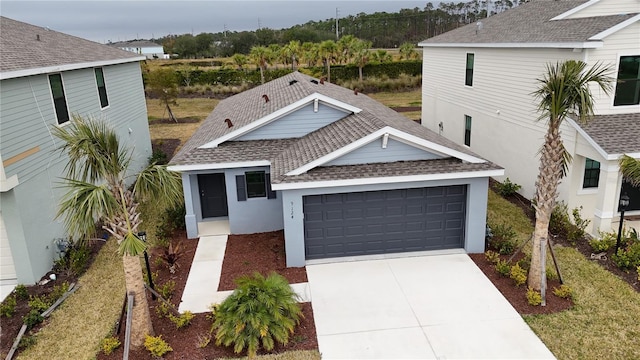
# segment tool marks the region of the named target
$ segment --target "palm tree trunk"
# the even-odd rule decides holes
[[[264,74],[263,66],[259,66],[260,70],[261,79],[261,83],[263,84],[265,83],[265,79]]]
[[[150,314],[144,287],[144,283],[141,264],[138,256],[133,256],[123,255],[123,263],[125,275],[125,280],[127,293],[134,292],[134,303],[132,315],[131,344],[134,348],[143,346],[146,335],[154,335]]]
[[[359,79],[361,83],[363,80],[363,67],[361,66],[359,66]]]
[[[541,276],[547,271],[541,268],[541,262],[542,256],[546,256],[546,248],[541,249],[541,242],[548,237],[548,230],[551,214],[555,206],[557,194],[557,189],[561,179],[564,148],[562,144],[559,128],[559,122],[552,119],[549,125],[544,144],[541,153],[539,172],[536,184],[536,196],[535,198],[536,220],[534,232],[531,265],[528,277],[528,286],[538,291],[542,288],[543,277]]]

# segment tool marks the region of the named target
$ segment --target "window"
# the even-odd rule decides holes
[[[640,210],[640,186],[635,187],[629,182],[623,179],[620,195],[626,194],[629,198],[629,204],[626,209],[626,211],[636,211]],[[617,211],[620,211],[619,207]]]
[[[101,68],[95,68],[95,74],[98,91],[101,107],[101,108],[105,108],[109,105],[106,88],[104,78],[103,69]]]
[[[471,138],[471,131],[472,117],[467,115],[465,115],[465,124],[464,139],[464,143],[466,146],[470,146]]]
[[[583,181],[583,188],[597,188],[599,183],[600,167],[600,162],[596,161],[586,157],[585,163],[585,167]]]
[[[266,197],[266,192],[265,171],[260,171],[258,172],[246,172],[245,174],[247,195],[248,198]]]
[[[474,54],[472,53],[467,53],[466,56],[466,70],[465,81],[465,85],[470,86],[474,85],[473,84],[473,78],[474,58]]]
[[[640,104],[640,55],[636,55],[634,56],[622,56],[620,59],[614,99],[614,106],[632,105],[636,105]]]
[[[53,74],[49,76],[49,81],[55,109],[58,124],[63,124],[69,121],[69,116],[63,84],[61,74]]]

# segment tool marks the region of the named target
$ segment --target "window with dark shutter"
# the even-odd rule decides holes
[[[275,199],[277,196],[276,191],[272,190],[271,183],[270,174],[266,173],[265,176],[267,192],[267,198],[270,199]]]
[[[238,175],[237,174],[236,179],[237,201],[247,201],[246,190],[245,176],[243,175]]]
[[[63,83],[62,80],[61,74],[53,74],[49,76],[49,81],[57,119],[57,123],[61,125],[69,121],[70,117],[69,116]]]
[[[98,91],[101,108],[106,108],[109,104],[104,77],[103,70],[102,68],[95,68],[95,74]]]

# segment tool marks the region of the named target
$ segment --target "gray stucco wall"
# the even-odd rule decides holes
[[[317,112],[313,112],[314,106],[310,104],[292,113],[288,114],[241,137],[237,140],[251,140],[274,139],[291,138],[300,137],[323,127],[348,115],[345,111],[334,108],[320,103]]]
[[[298,267],[305,266],[304,223],[303,205],[302,198],[306,195],[311,195],[363,191],[369,191],[453,185],[467,185],[467,206],[466,210],[467,218],[465,226],[465,250],[469,253],[480,253],[484,251],[485,228],[488,184],[488,178],[475,178],[473,179],[464,179],[387,184],[381,184],[358,186],[349,186],[281,191],[282,197],[285,238],[286,262],[288,267]]]
[[[388,139],[386,148],[382,147],[383,138],[379,138],[343,156],[329,162],[326,166],[339,165],[347,165],[369,163],[389,162],[400,161],[425,160],[437,159],[443,157],[392,139]]]
[[[227,169],[223,171],[204,171],[183,173],[183,187],[185,198],[187,234],[188,238],[196,238],[198,234],[197,223],[203,221],[201,208],[197,174],[207,174],[224,172],[227,195],[229,229],[232,234],[246,234],[279,230],[283,229],[281,193],[277,192],[276,199],[260,198],[250,198],[244,201],[238,201],[237,196],[236,175],[243,175],[248,171],[261,171],[270,172],[269,167],[255,167],[249,168]]]
[[[47,74],[21,78],[3,80],[0,86],[0,150],[4,162],[19,154],[37,147],[37,151],[30,155],[5,167],[7,177],[18,174],[19,185],[13,189],[0,194],[0,206],[8,235],[19,283],[33,284],[51,268],[55,255],[54,239],[67,237],[60,220],[54,220],[62,189],[58,188],[67,158],[55,149],[62,143],[50,134],[50,128],[57,125]],[[93,68],[63,72],[62,75],[69,112],[83,116],[91,116],[105,120],[115,128],[123,144],[135,148],[130,171],[136,172],[146,165],[151,149],[145,100],[139,62],[103,67],[109,103],[108,107],[101,109]],[[134,179],[128,178],[129,183]]]

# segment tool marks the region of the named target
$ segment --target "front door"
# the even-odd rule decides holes
[[[214,174],[202,174],[198,175],[198,183],[200,194],[200,201],[202,213],[202,219],[206,218],[228,216],[228,212],[226,191],[225,178],[223,173],[218,173]]]

